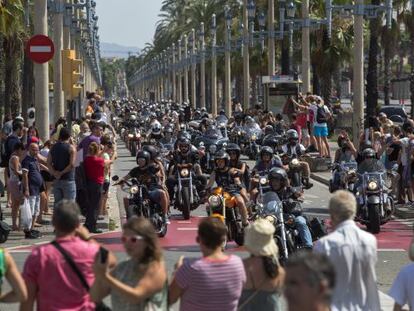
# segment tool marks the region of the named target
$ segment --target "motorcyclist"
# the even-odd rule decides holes
[[[383,163],[379,160],[378,159],[375,151],[371,148],[368,148],[364,149],[362,154],[363,158],[363,160],[358,166],[357,172],[360,174],[376,172],[386,172],[386,169]]]
[[[174,145],[175,141],[174,136],[173,138],[174,129],[170,126],[166,126],[163,131],[163,136],[160,140],[160,143],[164,145]]]
[[[246,189],[249,185],[250,180],[249,179],[249,175],[248,168],[245,162],[240,161],[240,157],[241,151],[240,147],[237,144],[231,143],[227,145],[226,150],[230,158],[229,161],[229,167],[239,176],[242,183],[242,187],[240,193],[245,200],[246,204],[249,202],[248,194]]]
[[[296,193],[289,185],[288,177],[286,171],[282,168],[274,168],[270,170],[268,176],[269,182],[271,189],[277,193],[280,199],[283,203],[283,212],[287,214],[295,215],[295,226],[299,233],[302,244],[301,246],[307,248],[312,248],[313,245],[312,236],[306,222],[306,219],[302,215],[302,210],[300,205],[297,200],[300,196],[300,193]]]
[[[142,150],[137,153],[136,161],[138,166],[132,169],[126,176],[122,178],[120,182],[121,184],[129,179],[134,178],[138,180],[138,182],[143,184],[147,187],[148,191],[148,196],[151,201],[155,203],[160,205],[163,213],[162,217],[164,222],[169,223],[167,214],[168,210],[169,201],[167,192],[163,188],[161,180],[161,170],[159,165],[151,161],[151,154],[147,151]]]
[[[251,116],[247,116],[245,119],[245,125],[244,127],[246,132],[250,132],[254,131],[261,132],[261,130],[260,126],[256,122]]]
[[[301,172],[304,186],[305,189],[309,189],[314,186],[310,181],[310,168],[308,163],[300,160],[302,156],[306,154],[306,149],[303,145],[299,143],[299,137],[298,133],[295,129],[291,129],[286,132],[286,136],[288,143],[282,146],[282,150],[289,162],[292,159],[298,159],[299,163],[299,168]],[[286,164],[288,163],[283,163]]]
[[[252,176],[250,184],[250,198],[254,203],[259,192],[258,188],[257,188],[259,181],[254,175],[261,174],[267,174],[272,168],[276,167],[283,168],[283,164],[281,160],[278,156],[274,156],[272,147],[267,146],[263,146],[260,151],[259,160],[255,166],[252,171]]]
[[[337,141],[339,149],[335,153],[334,163],[338,165],[334,165],[332,183],[333,189],[337,189],[340,185],[340,178],[341,168],[338,164],[341,163],[355,162],[355,158],[357,155],[357,151],[353,144],[350,140],[347,133],[343,132],[340,136],[339,134]]]
[[[162,129],[161,124],[157,121],[152,123],[149,135],[148,134],[148,139],[149,141],[154,140],[158,142],[162,137]]]
[[[230,158],[228,154],[224,150],[220,150],[215,154],[214,158],[215,166],[215,170],[211,173],[210,178],[207,185],[207,189],[211,189],[211,188],[215,182],[219,188],[221,187],[234,196],[238,208],[242,219],[243,226],[248,226],[247,214],[247,210],[246,206],[245,201],[240,192],[242,185],[241,181],[236,172],[230,168],[229,164]]]
[[[172,199],[174,195],[174,188],[177,183],[177,176],[176,178],[177,169],[186,167],[189,168],[191,167],[195,173],[195,184],[198,192],[200,196],[204,195],[204,189],[207,182],[207,179],[202,173],[198,151],[192,149],[191,141],[187,138],[181,138],[177,144],[177,150],[174,151],[172,160],[171,160],[168,174],[167,185],[169,194]]]

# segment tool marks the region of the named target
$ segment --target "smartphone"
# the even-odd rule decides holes
[[[100,247],[99,250],[100,261],[102,264],[107,262],[108,256],[108,252],[109,254],[108,250],[102,247]]]

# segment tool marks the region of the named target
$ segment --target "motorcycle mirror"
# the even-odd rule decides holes
[[[119,176],[118,175],[114,175],[112,178],[112,181],[116,181],[115,182],[119,180]]]

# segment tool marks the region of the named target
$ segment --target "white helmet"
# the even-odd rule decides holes
[[[158,122],[154,122],[154,124],[153,124],[151,129],[151,133],[155,135],[160,135],[161,133],[162,127],[161,129],[161,124]]]

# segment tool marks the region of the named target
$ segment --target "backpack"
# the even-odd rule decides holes
[[[324,107],[325,106],[318,106],[317,108],[317,112],[316,119],[317,123],[326,123],[328,120],[328,115]]]

